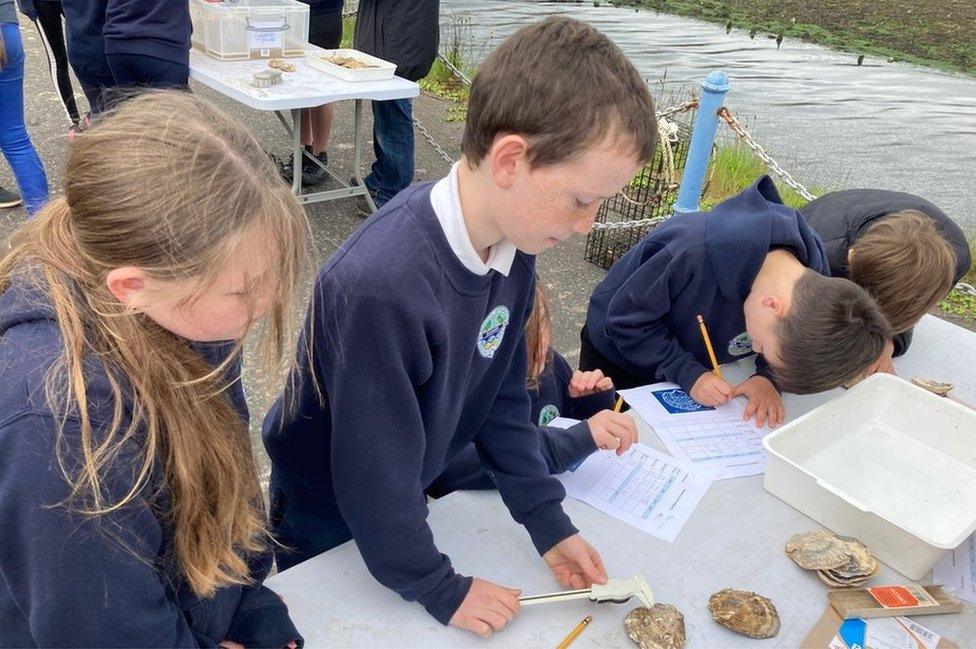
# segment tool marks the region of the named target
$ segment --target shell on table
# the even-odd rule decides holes
[[[954,388],[954,384],[918,377],[914,377],[910,379],[913,384],[937,395],[942,396],[947,396],[950,391]]]
[[[655,603],[651,608],[639,607],[630,612],[624,619],[624,625],[628,636],[642,649],[683,649],[686,639],[686,634],[683,614],[670,604]]]
[[[780,630],[781,622],[777,611],[771,600],[757,593],[726,588],[710,596],[708,607],[715,621],[735,632],[754,638],[768,638],[776,636]]]

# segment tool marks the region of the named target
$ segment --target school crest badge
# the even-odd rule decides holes
[[[752,342],[748,332],[742,332],[730,340],[728,344],[728,353],[733,356],[741,356],[752,352]]]
[[[510,311],[506,306],[501,305],[494,308],[484,320],[480,328],[477,340],[477,349],[482,356],[490,359],[501,345],[505,332],[510,320]]]
[[[538,424],[540,426],[546,426],[560,415],[558,408],[553,404],[548,404],[542,408],[540,412]]]

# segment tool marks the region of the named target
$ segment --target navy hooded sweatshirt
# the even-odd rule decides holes
[[[105,20],[103,30],[105,54],[134,54],[148,56],[183,65],[189,65],[191,26],[189,10],[189,0],[91,0],[93,4],[105,2]]]
[[[789,249],[804,266],[827,276],[829,269],[822,241],[795,209],[784,206],[770,177],[762,176],[752,186],[709,211],[675,215],[649,233],[613,266],[591,295],[586,324],[593,347],[606,358],[634,374],[646,376],[647,382],[670,380],[688,392],[700,376],[710,370],[710,362],[697,321],[697,314],[704,316],[718,362],[726,363],[752,353],[751,342],[745,330],[744,303],[767,254],[774,249]],[[758,356],[757,372],[770,378],[768,365]]]
[[[538,387],[527,390],[531,400],[531,422],[537,426],[541,451],[551,474],[562,473],[597,450],[587,419],[602,410],[614,408],[615,393],[612,389],[581,397],[570,397],[568,389],[573,373],[572,368],[562,355],[550,348],[550,361],[538,378]],[[476,449],[473,444],[462,450],[426,493],[436,498],[458,490],[477,490],[494,489],[495,485],[486,472]],[[558,416],[582,421],[566,429],[548,426]]]
[[[337,522],[348,526],[370,572],[380,582],[410,601],[418,601],[441,623],[447,624],[469,590],[471,579],[456,573],[447,557],[438,551],[426,520],[428,512],[425,491],[459,452],[473,442],[514,519],[525,526],[540,555],[577,531],[560,506],[566,491],[550,474],[539,450],[537,434],[529,419],[529,399],[525,385],[527,362],[523,330],[534,292],[534,258],[518,251],[507,277],[494,270],[483,276],[468,271],[452,251],[432,208],[429,182],[406,189],[365,222],[319,272],[298,354],[299,368],[294,387],[274,404],[264,423],[264,441],[273,465],[272,480],[290,501],[283,522],[296,531]],[[301,552],[320,552],[325,548],[305,547],[315,540],[295,533],[290,540]]]
[[[961,228],[943,211],[926,199],[907,193],[875,189],[854,189],[829,193],[801,207],[799,211],[824,241],[832,276],[850,278],[847,260],[849,250],[870,227],[892,213],[908,209],[920,211],[932,219],[939,232],[952,248],[956,258],[955,282],[959,282],[968,271],[972,263],[969,245]],[[901,356],[911,344],[913,329],[894,335],[894,356]]]
[[[39,647],[43,646],[214,647],[226,638],[250,647],[282,647],[294,639],[303,644],[279,596],[260,584],[272,566],[270,551],[250,559],[253,586],[220,588],[211,599],[197,598],[182,577],[171,554],[172,530],[166,519],[167,499],[158,473],[138,497],[118,511],[90,519],[57,505],[69,495],[68,485],[55,458],[56,421],[44,394],[45,375],[62,352],[62,339],[50,305],[38,291],[23,280],[17,280],[0,297],[0,455],[0,639],[0,647]],[[89,357],[84,364],[90,416],[94,431],[107,430],[112,420],[113,400],[104,367]],[[106,488],[112,498],[123,496],[131,484],[140,450],[134,441],[106,473]],[[71,415],[64,421],[65,458],[80,457],[80,422]],[[229,345],[197,346],[205,359],[215,364],[227,356]],[[248,412],[239,380],[229,395],[245,420]]]

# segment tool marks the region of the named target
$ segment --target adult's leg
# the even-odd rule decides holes
[[[97,114],[106,108],[105,101],[105,92],[115,84],[105,56],[103,30],[107,0],[61,0],[67,31],[66,41],[68,59],[88,99],[92,113]]]
[[[24,96],[23,92],[24,70],[24,54],[18,23],[1,23],[0,28],[6,61],[0,71],[0,148],[12,170],[29,216],[37,212],[48,200],[48,186],[43,166],[27,132],[24,120]]]
[[[74,92],[70,79],[65,37],[62,27],[62,8],[60,0],[34,0],[37,17],[35,24],[48,58],[49,70],[53,83],[68,117],[72,123],[78,123],[80,117],[74,96]]]
[[[414,171],[414,135],[412,119],[412,106],[409,98],[383,101],[372,101],[374,152],[376,159],[372,166],[370,174],[364,179],[365,184],[374,196],[377,207],[381,206],[412,182]]]

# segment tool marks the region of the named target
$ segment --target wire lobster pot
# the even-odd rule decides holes
[[[612,228],[613,223],[670,217],[677,198],[681,175],[688,153],[692,127],[696,110],[691,110],[668,118],[670,134],[667,143],[659,142],[652,160],[643,166],[637,175],[623,190],[604,202],[597,213],[594,227],[587,236],[584,257],[586,261],[607,270],[649,232],[656,224]],[[607,227],[599,224],[612,225]]]

